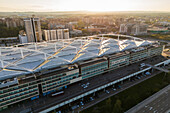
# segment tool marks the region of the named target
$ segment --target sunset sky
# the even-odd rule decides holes
[[[0,12],[11,12],[18,11],[16,12],[31,11],[39,11],[43,12],[53,11],[166,11],[170,12],[170,0],[0,0]]]

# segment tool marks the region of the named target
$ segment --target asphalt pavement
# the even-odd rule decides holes
[[[166,89],[168,90],[162,90],[156,94],[152,96],[157,96],[157,98],[148,103],[146,102],[148,104],[142,103],[143,107],[135,112],[133,113],[164,113],[169,110],[170,110],[170,88]],[[151,98],[152,100],[152,97],[148,97]],[[169,88],[170,86],[170,85],[168,86]],[[158,94],[161,93],[161,95]]]

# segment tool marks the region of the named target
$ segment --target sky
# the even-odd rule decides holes
[[[170,0],[0,0],[0,12],[25,12],[29,11],[40,12],[61,11],[166,11],[170,12]]]

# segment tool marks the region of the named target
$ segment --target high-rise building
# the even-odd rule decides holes
[[[24,26],[23,21],[21,18],[5,18],[3,21],[6,25],[8,28],[13,27]]]
[[[50,30],[51,41],[52,40],[57,40],[57,37],[56,30]]]
[[[56,40],[65,39],[69,39],[69,29],[59,29],[55,30],[44,30],[43,33],[45,41]]]
[[[131,31],[131,35],[132,34],[138,35],[147,34],[147,25],[143,24],[139,25],[140,24],[137,24],[133,26]]]
[[[147,32],[147,27],[149,27],[145,24],[137,24],[133,23],[135,24],[131,23],[127,23],[129,24],[122,24],[121,23],[119,32],[124,34],[128,34],[139,35],[146,34]]]
[[[120,27],[119,32],[121,33],[125,33],[125,29],[126,25],[125,24],[121,24]]]
[[[60,39],[64,39],[63,36],[63,30],[61,29],[57,29],[57,33],[58,41]]]
[[[50,34],[50,30],[45,30],[43,31],[44,39],[45,41],[49,41],[51,38]]]
[[[24,19],[26,32],[28,38],[28,42],[38,42],[42,41],[42,35],[41,30],[40,19],[38,18],[26,18]]]
[[[69,29],[63,29],[64,40],[65,39],[69,39]]]

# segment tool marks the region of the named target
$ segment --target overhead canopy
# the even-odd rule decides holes
[[[0,74],[0,79],[4,78],[8,76],[9,77],[14,76],[18,74],[23,73],[23,71],[28,72],[40,71],[42,69],[47,69],[51,68],[68,64],[72,64],[79,61],[93,58],[122,51],[147,45],[151,44],[153,43],[149,41],[145,41],[138,38],[133,37],[135,38],[132,40],[121,40],[95,36],[96,37],[76,38],[78,39],[62,40],[49,42],[35,43],[31,43],[25,44],[20,47],[1,47],[0,50],[0,69],[1,67]],[[10,69],[7,71],[3,69],[5,69]]]

